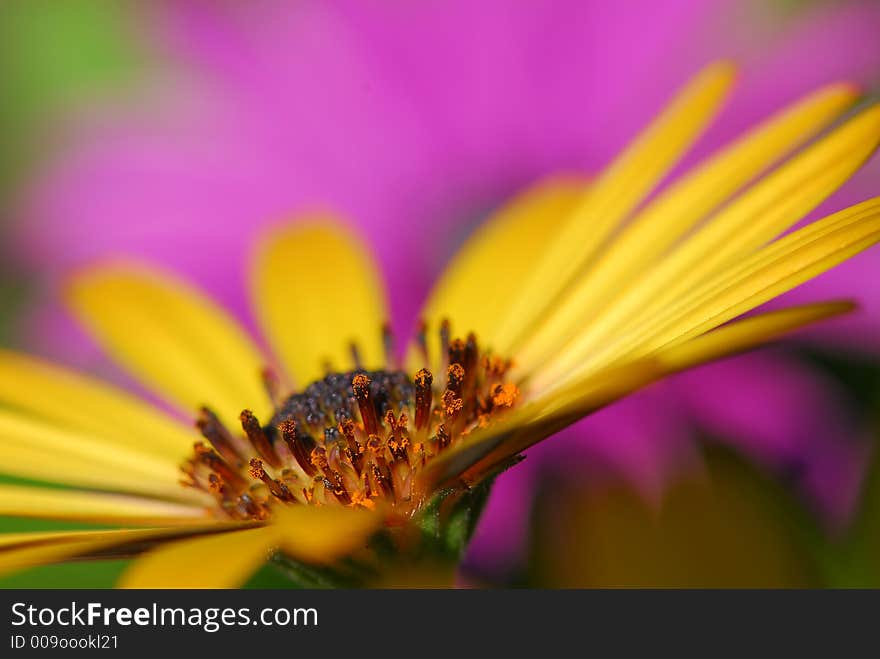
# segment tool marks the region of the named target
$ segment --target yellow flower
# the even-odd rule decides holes
[[[270,359],[226,313],[186,284],[152,269],[120,261],[96,265],[72,277],[67,294],[68,305],[107,352],[145,387],[179,412],[185,423],[118,389],[24,355],[0,352],[0,463],[5,473],[74,489],[0,484],[0,514],[88,521],[120,526],[115,530],[0,535],[0,571],[73,558],[142,554],[122,580],[128,586],[229,586],[239,584],[274,551],[307,564],[329,564],[346,555],[368,565],[376,556],[368,540],[381,530],[403,546],[412,523],[441,492],[464,493],[513,462],[521,451],[587,414],[665,375],[764,343],[797,327],[851,310],[848,301],[808,305],[734,319],[880,241],[880,198],[874,198],[778,238],[836,189],[865,161],[880,140],[880,107],[865,108],[814,140],[855,102],[859,93],[844,83],[823,88],[769,119],[650,196],[718,111],[736,76],[730,64],[707,66],[596,180],[553,179],[539,184],[503,208],[470,240],[439,281],[424,310],[424,324],[401,365],[396,362],[379,275],[365,250],[330,217],[313,217],[268,235],[257,252],[251,278],[254,309],[275,360]]]

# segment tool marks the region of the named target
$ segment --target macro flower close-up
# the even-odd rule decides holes
[[[874,586],[880,583],[879,546],[880,299],[876,296],[880,237],[878,75],[880,14],[873,2],[668,0],[659,3],[391,2],[119,3],[81,0],[65,8],[14,1],[0,11],[5,58],[0,83],[13,101],[0,121],[0,189],[5,190],[0,300],[0,586],[154,588],[724,586]]]
[[[72,275],[65,290],[66,304],[99,344],[152,394],[192,420],[185,425],[105,384],[12,352],[3,357],[3,470],[12,475],[84,488],[55,490],[29,485],[4,485],[5,514],[142,525],[143,529],[11,534],[3,538],[2,565],[8,570],[60,560],[126,553],[143,555],[122,577],[121,585],[148,587],[238,586],[270,554],[301,579],[323,564],[322,580],[381,579],[384,567],[427,555],[432,562],[464,550],[493,476],[514,466],[523,450],[614,401],[669,374],[763,344],[799,327],[855,310],[851,301],[827,301],[741,316],[880,241],[880,198],[867,200],[780,236],[851,176],[880,141],[880,113],[874,105],[856,113],[768,173],[771,166],[823,130],[856,102],[857,91],[844,83],[823,88],[776,114],[684,173],[646,204],[645,198],[683,155],[733,88],[735,68],[722,61],[708,66],[677,94],[655,120],[595,180],[555,179],[541,183],[506,205],[464,246],[428,297],[420,327],[404,355],[397,347],[379,274],[366,249],[334,220],[320,215],[268,234],[255,252],[250,280],[254,313],[275,356],[269,359],[228,314],[186,283],[151,268],[123,261],[99,262]]]

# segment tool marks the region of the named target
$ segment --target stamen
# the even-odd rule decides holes
[[[476,335],[472,332],[468,334],[464,354],[464,360],[462,364],[467,372],[474,372],[478,364],[479,357],[479,353]]]
[[[349,348],[353,364],[356,369],[362,369],[362,360],[358,344],[355,342],[350,342]]]
[[[424,319],[420,319],[417,327],[415,340],[419,350],[419,353],[422,358],[422,363],[426,365],[430,364],[429,357],[429,353],[427,339],[427,324]]]
[[[281,461],[279,457],[256,417],[250,410],[244,409],[240,415],[240,419],[243,431],[250,442],[254,447],[259,455],[270,464],[273,468],[277,468],[281,465]]]
[[[298,433],[296,421],[292,417],[284,420],[278,427],[282,434],[282,438],[296,461],[306,474],[311,477],[315,475],[317,471],[311,461],[311,453],[315,446],[314,441],[307,435]]]
[[[447,390],[453,392],[457,395],[461,395],[462,386],[465,376],[465,369],[460,363],[454,362],[447,368]]]
[[[370,386],[372,382],[370,378],[364,374],[356,374],[352,381],[352,386],[355,397],[357,401],[365,431],[369,436],[378,433],[379,425],[375,408],[371,397]]]
[[[465,362],[465,348],[466,344],[463,340],[456,338],[449,343],[448,352],[448,361],[450,365],[457,364],[464,366]]]
[[[433,395],[432,388],[433,377],[430,371],[426,369],[421,369],[416,375],[414,380],[416,389],[415,396],[415,426],[417,430],[421,430],[427,425],[430,415]]]
[[[447,431],[446,427],[443,423],[438,426],[436,437],[435,438],[438,444],[440,449],[446,448],[451,442],[451,437]]]
[[[439,334],[440,338],[440,353],[442,361],[441,367],[445,370],[449,363],[448,359],[449,353],[451,328],[449,318],[444,318],[441,322]]]
[[[238,488],[247,484],[244,478],[233,468],[228,464],[213,450],[199,442],[194,445],[196,459],[217,475],[217,476],[231,485]]]
[[[512,407],[519,395],[519,389],[511,382],[506,384],[498,384],[493,388],[492,399],[492,403],[493,407]]]
[[[283,401],[282,388],[280,378],[275,370],[270,367],[264,367],[261,372],[261,378],[263,386],[270,400],[275,408],[279,407]]]
[[[208,407],[202,407],[199,411],[199,415],[196,421],[196,426],[202,435],[225,460],[235,465],[240,464],[244,457],[237,451],[235,440],[217,416]]]
[[[252,458],[249,463],[250,467],[249,472],[252,478],[258,479],[265,483],[272,495],[283,501],[294,501],[295,499],[287,487],[282,483],[271,478],[267,473],[263,467],[263,463],[257,458]]]
[[[345,439],[349,453],[349,457],[355,470],[359,473],[362,467],[362,457],[365,449],[359,444],[355,436],[355,423],[350,419],[346,419],[338,425],[338,429]]]

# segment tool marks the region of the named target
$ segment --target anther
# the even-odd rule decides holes
[[[491,400],[493,407],[512,407],[519,395],[519,391],[515,384],[509,383],[496,385],[493,389]]]
[[[283,440],[296,461],[306,474],[312,478],[317,472],[311,461],[311,453],[315,446],[314,442],[309,435],[298,433],[296,421],[291,417],[284,420],[279,424],[279,429]]]
[[[244,433],[259,455],[274,468],[278,468],[281,464],[281,461],[255,415],[250,410],[244,409],[240,415],[240,420]]]
[[[472,332],[468,334],[465,345],[463,366],[468,373],[473,372],[478,365],[479,353],[476,335]]]
[[[433,375],[426,369],[421,369],[416,375],[414,379],[415,389],[415,426],[418,431],[426,426],[429,420],[433,395],[432,390]]]
[[[265,470],[262,461],[256,458],[252,458],[249,463],[250,468],[249,472],[252,478],[261,480],[275,497],[283,501],[292,501],[294,498],[287,487],[282,483],[271,478]]]
[[[212,446],[228,463],[239,465],[244,457],[237,451],[234,438],[215,414],[208,407],[201,407],[196,425],[203,437],[209,441]]]
[[[371,463],[369,466],[369,470],[373,480],[386,497],[393,497],[393,485],[390,479],[384,475],[376,463]]]
[[[446,448],[451,442],[451,437],[447,431],[445,425],[441,423],[437,430],[436,439],[438,443],[440,449]]]
[[[355,423],[350,419],[345,419],[338,425],[338,429],[344,438],[348,451],[348,456],[355,470],[360,473],[362,466],[362,460],[364,449],[358,442],[355,435]]]
[[[409,443],[409,439],[405,434],[407,419],[406,414],[402,414],[398,420],[390,409],[386,414],[385,419],[385,423],[391,430],[391,436],[388,438],[387,445],[395,461],[400,461],[407,458],[406,449]]]
[[[462,390],[462,386],[466,373],[464,367],[459,363],[457,362],[450,365],[447,370],[447,390],[453,392],[460,397]]]
[[[454,364],[465,365],[465,356],[466,344],[462,339],[456,338],[449,343],[448,354],[448,361],[450,365]]]
[[[284,397],[282,393],[282,388],[280,379],[276,371],[270,367],[264,367],[261,372],[261,378],[263,386],[274,407],[278,408],[283,402]]]
[[[379,425],[374,405],[373,404],[370,392],[371,379],[364,374],[359,373],[355,375],[352,381],[352,388],[357,401],[365,431],[369,435],[378,433]]]
[[[221,479],[234,487],[239,488],[246,486],[246,481],[225,461],[212,449],[199,442],[194,445],[195,456],[198,460]]]

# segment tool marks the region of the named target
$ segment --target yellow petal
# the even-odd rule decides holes
[[[841,211],[796,231],[765,247],[748,258],[729,267],[649,318],[645,318],[629,331],[623,331],[588,354],[581,353],[563,372],[547,367],[532,383],[536,389],[549,388],[596,371],[617,360],[639,358],[671,342],[687,340],[720,325],[789,290],[865,249],[877,241],[880,218],[880,197]]]
[[[131,588],[233,588],[244,582],[257,567],[279,549],[297,559],[310,563],[326,564],[365,546],[367,540],[382,521],[381,515],[367,511],[333,506],[302,506],[277,506],[274,520],[267,526],[178,542],[162,546],[148,553],[136,562],[123,577],[120,586]]]
[[[117,585],[123,588],[234,588],[240,585],[264,562],[269,558],[276,545],[276,538],[270,526],[212,535],[168,543],[148,552],[140,558],[126,571]]]
[[[309,563],[331,563],[352,552],[364,547],[369,537],[381,525],[383,518],[379,512],[356,508],[345,508],[337,506],[287,506],[278,508],[272,525],[278,538],[280,546],[293,557]]]
[[[447,267],[432,292],[422,314],[429,327],[435,330],[444,319],[450,319],[454,332],[476,332],[479,339],[491,345],[499,320],[526,277],[531,273],[535,254],[542,253],[557,228],[580,200],[586,188],[586,181],[573,178],[553,178],[541,182],[528,189],[493,214],[466,243]],[[423,366],[421,358],[411,350],[410,366],[414,371]]]
[[[558,353],[565,341],[610,306],[614,306],[622,293],[649,270],[670,247],[730,196],[784,155],[808,139],[837,116],[856,99],[857,91],[852,85],[836,84],[814,93],[756,127],[709,159],[696,165],[690,173],[671,185],[643,210],[597,258],[596,262],[571,288],[517,355],[520,372],[527,373]],[[809,155],[796,158],[788,168],[787,187],[782,187],[785,180],[777,175],[732,204],[739,222],[750,213],[759,213],[768,206],[767,191],[772,192],[771,202],[791,195],[798,198],[802,209],[821,198],[818,194],[792,195],[789,191],[811,185],[818,192],[809,177],[827,177],[829,167],[844,153],[846,169],[834,181],[841,182],[860,165],[872,146],[864,133],[871,123],[860,120],[809,150]],[[666,292],[655,282],[659,274],[649,276],[652,291]],[[730,209],[718,219],[729,224]],[[694,269],[692,262],[687,272],[691,276]]]
[[[532,274],[514,298],[496,339],[496,349],[506,354],[545,311],[552,306],[561,292],[594,256],[597,250],[632,210],[636,208],[697,138],[719,110],[733,83],[736,73],[730,64],[722,62],[708,66],[687,85],[666,109],[605,171],[590,188],[581,204],[557,233],[549,247],[534,263]]]
[[[681,306],[673,316],[659,327],[645,328],[648,334],[630,354],[644,354],[674,341],[681,341],[697,336],[770,300],[829,269],[880,241],[880,210],[877,198],[828,217],[789,235],[761,250],[752,257],[708,282],[689,299],[682,301]]]
[[[357,344],[363,365],[368,368],[378,368],[384,364],[382,329],[387,313],[380,277],[369,255],[356,238],[327,216],[305,218],[309,223],[278,229],[267,237],[258,253],[253,269],[252,294],[256,314],[274,350],[297,383],[304,386],[322,377],[327,362],[336,370],[350,370],[353,366],[351,344]]]
[[[119,443],[145,452],[179,460],[187,455],[197,437],[195,432],[168,418],[158,410],[122,391],[99,381],[29,356],[0,350],[0,401],[60,425],[89,434],[101,436],[114,443]]]
[[[205,508],[153,499],[102,493],[0,484],[0,515],[37,518],[73,520],[102,523],[113,523],[144,526],[154,525],[191,524],[195,521],[212,519]]]
[[[559,340],[536,337],[532,357],[524,356],[524,362],[535,363],[535,355],[548,355],[551,347],[554,357],[543,361],[540,366],[542,380],[555,380],[588,357],[595,358],[597,350],[609,342],[627,334],[629,328],[639,328],[671,313],[678,300],[689,296],[704,282],[730,266],[734,266],[763,244],[795,223],[827,197],[852,175],[876,147],[880,138],[880,105],[861,113],[763,179],[717,214],[700,230],[656,266],[645,271],[629,290],[620,291],[606,308],[590,317],[590,305],[583,301],[588,292],[583,288],[563,309],[575,319],[568,322],[568,327],[579,327],[576,337],[562,348]]]
[[[102,531],[71,531],[5,534],[0,535],[0,575],[28,568],[76,558],[95,558],[110,555],[126,555],[140,551],[154,543],[195,535],[215,533],[229,529],[231,525],[201,524],[184,528],[176,527],[131,530],[121,529]]]
[[[787,229],[813,209],[852,176],[874,151],[880,141],[880,106],[874,106],[851,119],[754,186],[749,192],[716,216],[706,227],[695,236],[676,258],[683,260],[688,255],[687,264],[674,264],[676,271],[687,276],[677,278],[663,299],[671,299],[707,275],[735,262]]]
[[[261,379],[265,361],[243,331],[230,316],[196,290],[183,282],[159,271],[124,263],[116,263],[93,267],[81,272],[71,280],[66,297],[68,305],[112,357],[160,397],[174,404],[186,413],[193,414],[202,405],[208,405],[232,428],[236,427],[240,410],[248,408],[264,414],[272,408]]]
[[[0,472],[33,479],[181,499],[192,499],[197,493],[180,485],[179,461],[149,455],[137,449],[109,443],[105,440],[23,417],[16,413],[0,410]]]
[[[852,301],[836,301],[798,306],[759,314],[729,324],[695,338],[682,342],[658,352],[655,357],[667,371],[676,372],[759,346],[807,325],[854,311],[858,307]]]

